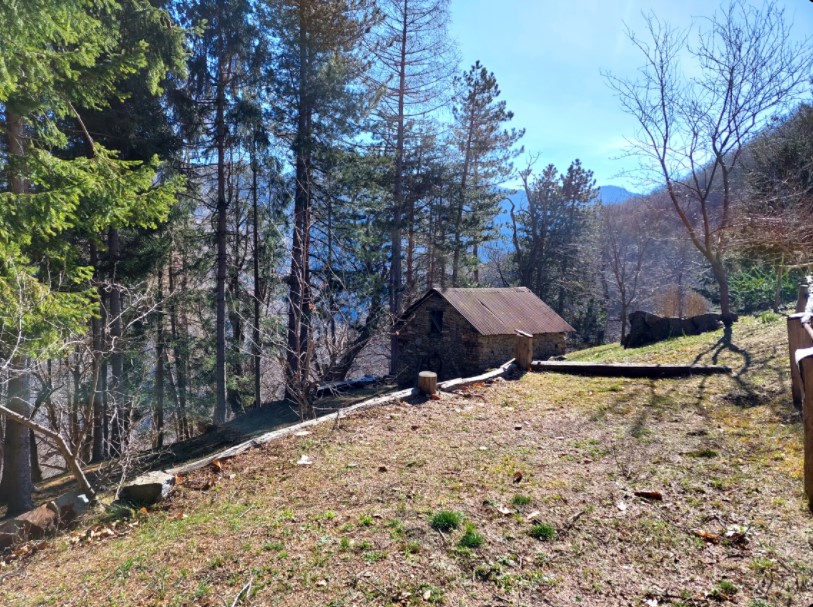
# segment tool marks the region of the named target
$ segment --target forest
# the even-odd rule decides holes
[[[24,0],[0,3],[0,351],[3,399],[1,500],[9,514],[31,509],[34,483],[79,465],[119,458],[134,450],[161,449],[259,407],[294,408],[301,419],[311,419],[319,386],[356,376],[395,374],[399,351],[391,329],[405,309],[431,287],[527,286],[574,327],[570,349],[623,339],[629,313],[638,309],[681,318],[718,309],[726,322],[741,314],[780,308],[792,298],[809,264],[813,178],[813,107],[810,103],[813,45],[791,42],[788,23],[779,7],[734,1],[695,31],[681,33],[650,14],[646,31],[627,34],[640,53],[641,67],[635,78],[596,73],[639,127],[629,135],[630,153],[639,156],[650,187],[624,201],[603,201],[593,173],[576,158],[567,167],[545,163],[537,150],[524,150],[522,120],[501,95],[499,77],[478,61],[462,67],[449,32],[449,0]],[[687,56],[696,68],[681,69]]]

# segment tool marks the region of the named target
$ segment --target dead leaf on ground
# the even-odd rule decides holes
[[[212,461],[211,466],[213,470],[219,473],[222,472],[223,468],[222,464],[219,460],[215,459],[217,460]]]
[[[693,534],[707,542],[714,544],[719,544],[721,540],[720,536],[714,533],[701,530],[694,530]]]

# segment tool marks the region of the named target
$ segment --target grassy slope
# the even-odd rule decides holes
[[[790,405],[783,319],[766,324],[747,319],[734,326],[734,351],[723,346],[720,333],[682,339],[629,352],[609,346],[578,354],[578,359],[715,362],[736,367],[739,376],[657,381],[579,378],[550,374],[528,374],[520,380],[473,388],[468,396],[450,396],[423,404],[386,407],[223,463],[222,473],[206,470],[188,479],[165,506],[115,529],[122,537],[80,541],[78,532],[51,542],[45,549],[0,569],[0,605],[62,605],[568,605],[705,605],[720,602],[757,607],[813,603],[813,537],[801,490],[801,427]],[[440,509],[460,511],[486,540],[479,548],[459,548],[462,529],[443,534],[430,528],[429,517]],[[693,533],[698,530],[724,537],[726,531],[747,530],[747,542],[708,543]],[[529,533],[535,521],[550,524],[558,533],[552,541],[534,539]],[[663,502],[648,501],[633,494],[642,489],[663,492]],[[294,465],[302,453],[315,460],[312,466]]]

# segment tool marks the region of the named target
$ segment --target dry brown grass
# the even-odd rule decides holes
[[[143,516],[121,537],[77,542],[79,532],[52,541],[48,547],[0,570],[0,604],[12,606],[51,605],[543,605],[704,605],[724,603],[755,607],[813,603],[813,534],[801,489],[801,427],[790,405],[782,319],[766,324],[748,320],[735,327],[734,343],[740,352],[720,348],[718,333],[627,352],[605,347],[591,353],[595,359],[690,360],[705,351],[701,359],[735,366],[740,376],[656,381],[578,378],[538,373],[434,401],[385,407],[252,452],[224,463],[222,473],[207,469],[187,479],[168,503]],[[445,534],[432,529],[429,518],[439,510],[457,511],[486,541],[476,549],[459,547],[466,526]],[[530,536],[533,525],[552,525],[557,535],[547,542]],[[635,496],[640,489],[661,492],[662,502]],[[311,466],[294,465],[303,453],[314,459]]]

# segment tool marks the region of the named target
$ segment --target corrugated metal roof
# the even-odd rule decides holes
[[[444,298],[473,325],[481,335],[515,334],[516,330],[533,334],[550,333],[561,333],[575,331],[572,327],[546,304],[527,288],[523,287],[513,288],[456,288],[432,289]]]

